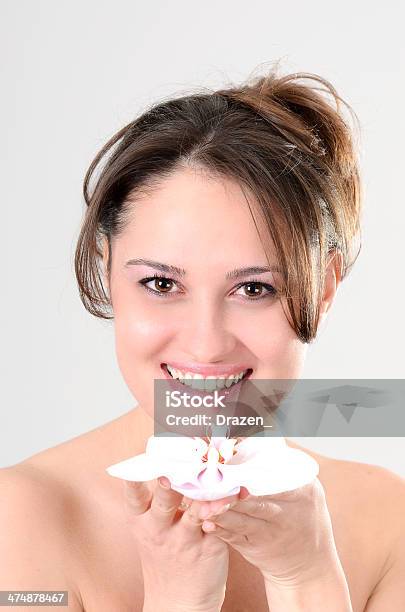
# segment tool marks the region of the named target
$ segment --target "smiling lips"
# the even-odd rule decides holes
[[[210,391],[219,390],[224,388],[228,388],[236,384],[250,372],[253,371],[249,368],[227,375],[219,374],[215,376],[210,374],[205,376],[201,373],[178,369],[168,364],[163,364],[165,371],[167,371],[171,377],[177,380],[182,384],[197,390]]]

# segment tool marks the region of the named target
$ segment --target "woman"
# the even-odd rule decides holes
[[[302,370],[307,347],[312,342],[356,256],[354,246],[360,225],[360,179],[352,134],[341,112],[341,99],[328,81],[309,73],[281,76],[271,73],[233,88],[181,97],[155,105],[117,133],[98,154],[88,170],[83,187],[87,208],[76,251],[75,266],[81,298],[87,310],[95,316],[114,319],[117,358],[124,380],[140,405],[113,421],[1,471],[1,558],[6,560],[1,571],[1,589],[68,590],[70,609],[102,612],[163,611],[281,611],[285,610],[395,612],[405,609],[405,481],[382,467],[328,458],[305,449],[320,465],[319,478],[301,489],[259,500],[243,489],[239,495],[215,502],[192,502],[171,489],[168,481],[132,484],[108,476],[105,467],[142,452],[153,429],[153,380],[167,377],[167,364],[192,374],[220,376],[253,369],[252,378],[297,378]],[[101,161],[105,165],[90,190],[90,182]],[[324,96],[329,93],[337,108]]]

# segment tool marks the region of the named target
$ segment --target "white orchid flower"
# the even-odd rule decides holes
[[[158,437],[152,436],[148,439],[145,453],[140,454],[110,466],[105,470],[112,476],[131,481],[149,481],[164,475],[170,480],[172,489],[191,499],[210,501],[238,494],[241,486],[246,487],[251,494],[256,496],[273,494],[298,488],[314,480],[319,472],[319,465],[311,456],[304,452],[287,446],[284,437],[258,437],[238,438],[208,437],[204,438],[175,435],[170,437]]]

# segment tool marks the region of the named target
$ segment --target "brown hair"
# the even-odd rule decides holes
[[[282,293],[285,297],[290,317],[289,322],[302,342],[311,342],[315,337],[318,326],[325,271],[330,255],[337,255],[340,279],[344,279],[359,254],[353,256],[354,239],[360,234],[361,190],[359,167],[352,131],[342,112],[341,102],[359,126],[358,118],[349,105],[341,99],[329,81],[315,74],[299,73],[280,76],[273,69],[264,75],[251,78],[241,85],[183,95],[154,104],[113,136],[98,153],[86,173],[83,190],[87,207],[75,253],[75,270],[81,299],[86,309],[95,316],[107,319],[113,318],[110,299],[103,282],[101,241],[107,237],[109,252],[108,277],[111,269],[111,241],[122,233],[130,217],[137,198],[148,193],[174,171],[189,166],[206,170],[211,174],[235,179],[244,191],[253,219],[249,200],[261,215],[275,247],[282,278]],[[102,159],[105,163],[90,194],[89,183]],[[335,105],[330,104],[324,94],[331,95]],[[313,81],[305,85],[302,80]]]

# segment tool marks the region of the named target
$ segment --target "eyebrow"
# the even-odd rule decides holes
[[[185,269],[176,266],[163,263],[142,258],[129,259],[125,264],[125,267],[140,265],[145,265],[156,269],[179,277],[183,277],[187,274]],[[260,274],[268,272],[280,272],[279,267],[272,265],[274,266],[251,266],[243,268],[234,269],[226,274],[226,279],[233,279],[242,278],[254,274]]]

